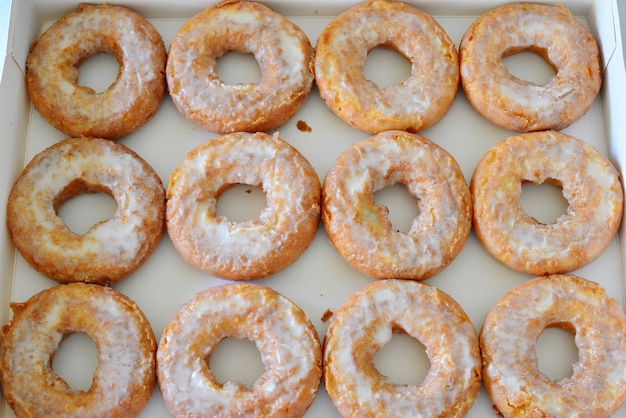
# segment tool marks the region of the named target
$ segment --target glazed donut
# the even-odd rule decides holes
[[[319,222],[320,204],[320,184],[315,170],[301,153],[275,134],[271,136],[264,133],[234,133],[210,140],[191,151],[180,165],[171,175],[167,195],[166,225],[168,233],[176,249],[187,262],[204,272],[223,278],[235,280],[262,278],[282,270],[297,260],[314,239]],[[225,217],[216,215],[217,201],[223,191],[236,184],[245,184],[262,188],[266,195],[267,206],[261,211],[259,218],[241,222],[233,222]]]
[[[587,417],[610,416],[618,410],[626,398],[626,318],[618,301],[607,296],[604,289],[598,284],[573,275],[554,275],[536,278],[514,288],[501,298],[486,316],[480,335],[480,341],[483,358],[483,380],[487,391],[499,412],[505,416],[550,416]],[[572,367],[572,376],[551,381],[538,368],[536,344],[540,336],[547,327],[558,327],[573,332],[578,350],[578,360]]]
[[[484,155],[475,169],[470,185],[474,207],[474,231],[486,250],[496,259],[510,268],[524,273],[539,275],[568,272],[579,268],[593,261],[607,248],[620,225],[623,209],[623,192],[618,173],[614,166],[592,146],[574,137],[554,131],[547,131],[514,135],[499,143]],[[553,222],[545,225],[523,211],[519,201],[524,183],[552,183],[562,188],[562,193],[568,204],[567,212]]]
[[[0,378],[4,397],[17,416],[128,417],[138,416],[152,395],[156,379],[156,366],[155,362],[156,342],[150,324],[135,302],[111,288],[93,284],[74,283],[52,287],[37,294],[26,302],[12,304],[13,318],[9,325],[3,326],[0,341]],[[98,352],[98,365],[94,372],[93,383],[87,391],[73,390],[52,368],[53,358],[63,339],[73,333],[85,333],[94,341]]]
[[[313,50],[305,33],[286,18],[258,2],[226,0],[199,13],[186,22],[175,35],[170,48],[167,66],[167,78],[170,94],[175,105],[186,118],[210,131],[222,134],[244,131],[251,132],[272,130],[282,125],[294,115],[304,102],[313,85]],[[217,70],[217,59],[229,51],[244,53],[253,53],[261,69],[262,77],[259,83],[227,84],[220,80]]]
[[[481,365],[478,338],[473,325],[461,307],[447,294],[433,286],[414,281],[391,279],[372,283],[351,296],[338,310],[331,321],[324,340],[324,375],[325,387],[335,406],[344,417],[361,416],[451,416],[460,417],[465,416],[475,401],[479,393]],[[394,332],[404,332],[423,344],[431,364],[428,374],[420,385],[397,385],[377,370],[373,362],[376,352],[390,341]]]
[[[388,131],[358,142],[342,153],[327,173],[322,189],[322,217],[326,231],[333,245],[347,262],[365,274],[375,278],[426,279],[436,274],[449,265],[461,250],[469,235],[472,221],[472,208],[469,188],[458,164],[450,154],[430,140],[415,134],[398,131]],[[374,193],[396,183],[403,183],[410,194],[418,199],[419,214],[413,221],[407,233],[394,230],[388,217],[388,207],[375,204]]]
[[[341,13],[320,33],[315,52],[315,76],[320,95],[330,110],[347,123],[360,130],[372,134],[388,130],[403,130],[416,133],[432,125],[442,118],[451,106],[456,96],[459,81],[458,58],[455,45],[437,21],[425,12],[401,2],[381,0],[367,0]],[[363,72],[368,53],[376,47],[384,47],[396,50],[410,61],[413,74],[406,80],[385,88],[366,78]]]
[[[597,95],[602,83],[600,52],[596,41],[586,28],[572,16],[569,10],[558,4],[554,6],[528,3],[513,3],[496,8],[476,20],[466,32],[460,44],[459,55],[462,87],[470,103],[481,115],[495,124],[510,130],[522,132],[565,128],[583,116],[591,106]],[[557,73],[544,86],[517,78],[509,73],[503,58],[523,51],[531,51],[543,57]]]
[[[14,185],[10,193],[7,208],[7,220],[9,232],[16,247],[29,264],[46,277],[61,283],[80,281],[107,284],[117,282],[136,270],[151,254],[160,240],[164,227],[165,193],[161,180],[153,169],[139,156],[124,145],[104,139],[88,138],[68,138],[53,145],[35,156],[28,164]],[[97,223],[81,236],[72,232],[56,212],[63,202],[79,194],[106,192],[116,200],[117,208],[113,217]]]
[[[315,398],[321,378],[321,349],[317,332],[304,312],[290,300],[270,288],[249,284],[236,283],[214,287],[197,294],[180,309],[165,328],[157,353],[158,384],[163,398],[169,411],[175,416],[198,417],[202,416],[223,417],[241,416],[294,417],[302,416]],[[209,360],[214,350],[222,340],[229,337],[254,341],[265,366],[264,372],[257,380],[251,389],[236,381],[218,382],[209,367]]]
[[[136,13],[124,7],[109,5],[97,5],[81,4],[78,8],[57,21],[34,42],[26,63],[26,84],[31,99],[36,110],[55,128],[72,137],[87,136],[115,139],[131,133],[146,123],[157,111],[166,90],[165,70],[167,57],[162,38],[152,24]],[[116,81],[103,93],[97,93],[90,87],[78,85],[79,66],[86,59],[99,52],[109,52],[115,56],[120,66]]]

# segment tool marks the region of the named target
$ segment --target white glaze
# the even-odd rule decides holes
[[[172,42],[167,65],[167,78],[171,96],[175,104],[184,116],[211,131],[222,133],[245,131],[268,131],[279,126],[295,113],[311,88],[313,80],[312,61],[312,51],[309,41],[301,30],[285,18],[259,3],[245,2],[225,2],[207,9],[193,17],[179,30]],[[261,69],[262,79],[257,83],[244,83],[229,85],[220,80],[217,71],[217,59],[230,50],[253,53]],[[266,121],[276,119],[276,123]]]
[[[269,416],[300,416],[306,410],[316,394],[321,373],[321,348],[315,330],[302,310],[283,296],[268,288],[245,284],[222,285],[199,293],[182,307],[165,330],[157,354],[159,384],[162,395],[172,414],[192,417],[207,416],[246,416],[253,413]],[[252,388],[247,388],[233,380],[220,385],[210,371],[208,359],[221,340],[228,337],[245,338],[255,341],[266,370],[257,380]]]
[[[27,82],[36,108],[56,127],[71,136],[100,136],[110,138],[118,137],[129,133],[147,121],[156,111],[165,90],[165,79],[163,73],[166,61],[165,49],[159,33],[139,15],[123,7],[107,5],[103,6],[81,5],[78,9],[52,25],[35,44],[27,62]],[[116,81],[106,90],[99,93],[88,87],[78,85],[78,68],[81,62],[90,56],[103,51],[115,54],[120,66]],[[116,131],[107,130],[107,126],[114,127]],[[39,91],[42,97],[34,92]]]
[[[147,257],[154,239],[151,235],[156,230],[159,235],[164,221],[164,191],[159,177],[142,159],[123,146],[103,139],[84,138],[64,140],[46,149],[31,160],[14,186],[10,196],[8,209],[13,240],[18,248],[34,266],[45,264],[56,266],[57,272],[51,278],[61,281],[83,280],[101,282],[116,280],[106,272],[114,272],[106,266],[131,272]],[[77,180],[93,189],[110,194],[116,200],[117,208],[113,217],[97,223],[82,235],[72,232],[57,214],[58,200],[68,186]]]
[[[3,330],[3,347],[2,377],[11,381],[4,386],[5,396],[33,416],[101,417],[136,416],[152,394],[155,377],[154,352],[156,348],[154,337],[146,319],[134,303],[112,289],[101,286],[81,283],[55,286],[36,295],[24,304],[14,305],[14,318],[8,327]],[[98,350],[98,366],[94,373],[93,385],[86,391],[74,391],[52,371],[52,360],[64,337],[73,332],[84,332],[95,342]]]
[[[335,405],[344,416],[464,416],[476,399],[480,383],[480,359],[476,331],[460,306],[445,294],[434,287],[413,281],[393,280],[376,281],[355,294],[339,308],[332,321],[326,334],[324,355],[326,387]],[[420,385],[397,385],[374,369],[373,360],[376,352],[391,340],[393,331],[400,329],[424,345],[431,365],[427,375]]]
[[[172,174],[168,190],[167,227],[173,243],[186,260],[201,270],[227,278],[233,270],[240,278],[256,278],[260,267],[264,275],[278,271],[294,261],[303,252],[314,237],[319,218],[320,184],[314,169],[302,155],[276,134],[272,137],[262,133],[253,134],[237,133],[210,140],[189,153],[176,171]],[[217,200],[224,187],[236,184],[245,184],[261,187],[266,194],[267,206],[262,210],[258,219],[241,222],[232,222],[225,217],[216,215]],[[293,244],[297,250],[291,255],[285,250]],[[275,260],[265,266],[275,256],[280,255],[281,260]]]
[[[394,129],[419,131],[437,122],[452,104],[456,94],[459,77],[457,56],[454,45],[445,32],[432,17],[406,4],[381,0],[363,2],[341,14],[326,27],[319,38],[316,47],[315,74],[321,97],[335,114],[358,129],[371,133]],[[411,62],[413,72],[409,78],[397,84],[382,88],[365,77],[363,70],[369,51],[381,45],[389,46],[397,50]]]
[[[596,149],[580,140],[560,132],[549,131],[509,137],[492,148],[479,162],[472,179],[472,190],[474,203],[474,224],[481,242],[495,258],[512,268],[533,274],[558,273],[570,271],[594,260],[609,244],[619,226],[623,209],[623,193],[617,170]],[[562,186],[563,197],[568,201],[567,212],[550,224],[540,224],[524,212],[519,202],[523,182],[527,181],[537,184],[555,180]]]
[[[323,216],[324,224],[332,243],[347,261],[367,274],[380,278],[404,278],[423,279],[429,277],[447,266],[454,258],[467,238],[471,225],[471,204],[469,196],[469,189],[458,165],[451,155],[431,141],[413,134],[397,131],[388,131],[357,143],[343,153],[327,173],[323,188]],[[405,184],[409,192],[418,199],[419,213],[407,233],[393,230],[387,215],[387,208],[375,205],[373,194],[377,191],[399,182]]]
[[[555,275],[535,279],[515,288],[503,297],[490,311],[485,319],[481,333],[481,343],[484,354],[484,370],[487,388],[500,411],[505,414],[523,414],[540,413],[549,416],[587,417],[592,416],[610,416],[620,407],[626,397],[626,318],[618,302],[607,297],[605,291],[596,283],[574,276]],[[536,343],[545,327],[563,322],[574,328],[579,360],[572,367],[572,376],[552,381],[539,371],[536,353]]]
[[[584,115],[595,99],[601,84],[600,61],[598,47],[590,33],[561,5],[554,6],[525,3],[514,3],[497,8],[482,16],[470,27],[461,41],[460,50],[461,63],[460,68],[462,85],[469,100],[484,117],[505,128],[522,132],[552,129],[562,129]],[[509,72],[503,60],[511,51],[538,49],[547,55],[547,59],[557,73],[543,86],[514,77]]]

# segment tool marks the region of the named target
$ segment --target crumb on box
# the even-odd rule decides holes
[[[329,320],[333,315],[334,314],[332,310],[330,309],[326,309],[326,310],[323,314],[321,318],[322,322],[325,322]]]
[[[299,120],[297,123],[297,129],[303,132],[312,132],[312,128],[303,120]]]

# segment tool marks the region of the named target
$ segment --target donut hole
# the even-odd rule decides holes
[[[100,222],[104,221],[113,217],[117,210],[117,203],[113,198],[110,191],[97,187],[90,186],[86,184],[81,180],[76,180],[66,187],[64,191],[57,197],[55,204],[55,209],[57,214],[63,221],[69,230],[79,235],[86,233],[91,227]]]
[[[74,332],[66,336],[62,341],[53,357],[52,366],[53,372],[67,383],[72,390],[81,391],[88,391],[92,385],[95,371],[98,365],[98,352],[96,344],[86,333],[78,332]]]
[[[410,194],[405,184],[401,183],[396,183],[375,192],[374,197],[375,204],[386,208],[387,216],[394,230],[405,233],[409,232],[413,222],[419,214],[419,200],[414,196]]]
[[[232,185],[227,185],[218,195],[216,215],[225,217],[232,222],[244,222],[259,219],[261,212],[267,207],[266,199],[266,195],[262,188],[255,186],[244,184],[234,184]]]
[[[234,51],[229,51],[217,59],[217,66],[216,68],[217,74],[221,81],[228,85],[245,84],[258,84],[262,78],[262,71],[253,53],[245,53]]]
[[[573,365],[579,361],[579,355],[578,348],[575,342],[575,331],[565,324],[552,324],[545,329],[540,336],[537,342],[536,348],[538,363],[538,368],[540,372],[553,381],[563,378],[567,378],[572,377],[572,371]]]
[[[401,83],[409,78],[412,74],[412,67],[411,63],[406,57],[393,47],[384,45],[380,45],[369,51],[365,64],[363,72],[365,77],[369,80],[377,84],[379,87],[384,88]]]
[[[374,365],[381,374],[386,376],[397,385],[420,385],[424,380],[430,370],[431,364],[426,353],[425,347],[417,340],[410,336],[403,329],[394,329],[391,340],[385,345],[378,350],[374,358]]]
[[[504,54],[503,58],[503,62],[510,74],[518,79],[526,81],[542,86],[546,85],[556,74],[557,72],[554,66],[547,58],[547,52],[536,48],[534,49],[513,49]]]
[[[120,69],[120,65],[115,55],[107,52],[100,52],[90,56],[84,60],[79,65],[78,79],[77,84],[84,87],[88,87],[92,89],[97,93],[101,93],[107,90],[117,79]]]
[[[542,183],[538,184],[528,181],[522,182],[522,193],[520,197],[520,203],[523,210],[538,222],[544,224],[551,224],[556,222],[558,218],[567,213],[568,207],[568,202],[563,195],[563,191],[561,183],[556,180],[549,179]]]
[[[221,341],[217,346],[211,355],[209,362],[209,366],[216,379],[220,384],[224,384],[229,381],[236,381],[248,388],[251,389],[260,376],[265,372],[265,367],[262,361],[261,355],[254,342],[248,339],[229,337]]]

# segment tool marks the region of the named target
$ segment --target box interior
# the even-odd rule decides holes
[[[9,49],[4,61],[0,91],[1,103],[0,124],[4,137],[4,152],[0,154],[0,200],[6,202],[10,188],[25,164],[37,152],[65,136],[51,128],[31,107],[23,81],[24,64],[30,44],[45,26],[75,7],[76,1],[13,0],[9,33]],[[622,116],[626,103],[626,77],[616,0],[573,0],[561,2],[589,27],[601,46],[605,70],[602,92],[587,116],[564,131],[596,144],[621,171],[626,161],[626,119]],[[307,311],[322,337],[327,323],[319,319],[327,308],[334,311],[350,294],[371,281],[346,266],[327,241],[321,227],[314,244],[293,266],[273,277],[256,282],[274,288],[289,297]],[[163,327],[178,307],[196,291],[224,281],[205,277],[177,259],[165,266],[162,260],[177,257],[165,234],[161,246],[135,277],[125,279],[117,288],[138,302],[150,319],[158,339]],[[509,271],[487,256],[473,235],[458,258],[438,276],[427,281],[452,295],[465,308],[478,329],[484,315],[495,301],[512,286],[528,278]],[[279,130],[282,137],[293,144],[312,161],[321,179],[332,162],[349,144],[367,136],[348,127],[328,112],[313,89],[311,98],[294,118]],[[138,132],[123,140],[125,144],[135,149],[157,169],[166,187],[169,174],[189,149],[213,135],[185,122],[167,97],[156,117]],[[473,113],[459,88],[457,100],[449,113],[436,125],[421,133],[449,150],[458,160],[468,180],[478,158],[490,147],[511,133],[493,126]],[[0,217],[0,325],[10,320],[9,302],[24,300],[38,290],[54,284],[30,270],[9,241],[3,208]],[[264,3],[288,16],[306,31],[314,45],[316,36],[331,18],[357,1],[333,1],[275,0]],[[475,18],[504,1],[480,0],[469,2],[444,0],[419,2],[419,7],[435,16],[457,44],[468,25]],[[204,2],[190,0],[173,5],[170,1],[158,0],[148,3],[131,0],[110,2],[132,7],[152,20],[163,35],[166,47],[183,21],[208,5]],[[624,227],[613,244],[597,261],[575,273],[602,282],[610,295],[625,305],[624,278],[626,251],[623,247]],[[338,416],[322,386],[318,396],[306,416]],[[469,417],[492,416],[491,404],[483,390]],[[156,389],[155,394],[142,416],[167,416]],[[301,132],[295,126],[297,120],[304,120],[314,129],[312,134]],[[13,417],[11,410],[2,402],[0,417]],[[173,281],[181,279],[181,293],[172,295]],[[390,208],[399,197],[393,191],[389,193]],[[153,145],[145,144],[151,137],[164,137]],[[485,280],[485,275],[495,276],[493,282]],[[228,210],[236,210],[237,200]],[[385,64],[376,67],[385,70]],[[164,153],[172,156],[165,160]]]

